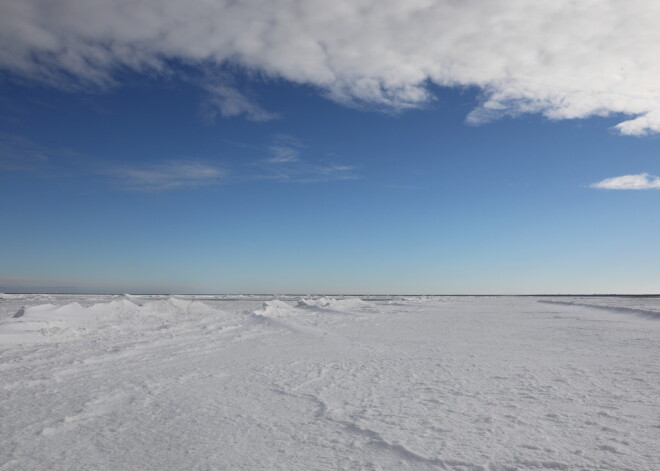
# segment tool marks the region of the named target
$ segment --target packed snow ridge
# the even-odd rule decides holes
[[[658,298],[396,297],[132,296],[2,295],[0,299],[0,470],[138,469],[142,470],[225,469],[334,470],[338,469],[491,471],[564,470],[659,470],[660,464],[660,324],[650,313],[660,312]]]
[[[617,312],[634,314],[651,318],[660,319],[660,303],[657,298],[644,297],[636,298],[632,298],[633,302],[629,298],[627,303],[622,305],[621,299],[616,297],[608,298],[596,298],[596,299],[576,297],[573,301],[547,300],[539,300],[539,302],[551,304],[580,306]]]

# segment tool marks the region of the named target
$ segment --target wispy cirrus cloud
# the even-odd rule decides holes
[[[640,174],[624,175],[605,179],[599,182],[592,184],[590,188],[613,190],[649,190],[651,189],[660,190],[660,177],[650,175],[647,173],[642,173]]]
[[[125,164],[104,168],[101,173],[108,175],[114,184],[122,189],[140,191],[159,191],[202,186],[217,184],[222,182],[226,174],[224,170],[207,164],[194,161],[172,161],[164,163],[143,165],[129,165]]]
[[[269,121],[278,118],[279,114],[268,111],[259,105],[256,100],[240,90],[226,78],[221,80],[208,80],[204,82],[203,87],[207,93],[206,98],[202,105],[202,109],[206,118],[213,119],[218,115],[227,118],[231,117],[242,116],[249,120],[257,122]]]
[[[351,180],[356,180],[361,178],[356,172],[357,168],[353,166],[337,164],[330,162],[303,162],[299,161],[294,164],[283,166],[273,167],[265,169],[263,173],[254,177],[259,179],[274,180],[282,182],[301,183],[316,183],[332,181]]]
[[[269,149],[273,155],[265,160],[266,162],[271,163],[288,163],[297,162],[299,159],[300,150],[293,147],[285,145],[273,145],[269,147]]]
[[[280,134],[275,136],[274,137],[273,142],[267,147],[267,151],[272,155],[264,160],[265,163],[275,164],[292,163],[300,161],[300,153],[308,146],[299,139],[289,135]]]
[[[51,160],[50,152],[38,144],[22,136],[4,134],[0,136],[0,170],[8,171],[33,170],[42,167]]]
[[[0,170],[7,172],[29,172],[34,175],[52,178],[64,178],[79,176],[100,176],[116,187],[126,190],[158,191],[217,184],[223,182],[226,176],[226,171],[214,165],[193,159],[182,159],[150,164],[121,163],[100,159],[93,156],[83,155],[67,149],[47,149],[38,143],[19,135],[0,135]]]
[[[360,178],[356,173],[356,167],[337,163],[326,159],[313,159],[302,155],[308,146],[301,140],[290,135],[277,135],[266,149],[270,156],[259,161],[256,165],[263,171],[255,178],[274,180],[285,182],[310,183],[337,180],[352,180]]]
[[[169,160],[151,163],[135,163],[123,161],[101,159],[67,150],[54,150],[47,152],[37,143],[20,136],[0,136],[0,169],[9,172],[29,172],[34,175],[55,178],[69,178],[84,177],[86,181],[91,177],[96,178],[117,189],[125,191],[142,191],[146,192],[165,191],[230,183],[244,183],[252,181],[267,180],[283,182],[308,183],[360,179],[356,167],[339,163],[333,159],[312,157],[303,154],[308,152],[308,145],[292,135],[274,135],[272,142],[266,145],[249,145],[256,155],[249,163],[242,165],[221,165],[193,158]]]
[[[480,0],[336,1],[248,0],[222,1],[134,0],[128,3],[120,0],[6,0],[0,3],[0,68],[14,75],[62,87],[120,85],[120,70],[179,74],[173,63],[214,74],[218,69],[239,70],[251,77],[285,80],[295,84],[306,84],[339,103],[391,110],[425,107],[433,100],[432,85],[447,87],[477,87],[483,96],[467,120],[476,124],[510,114],[539,113],[551,119],[571,119],[595,116],[622,116],[615,130],[624,135],[642,135],[660,132],[660,93],[656,84],[660,73],[660,27],[660,4],[654,0],[565,0],[543,1]],[[241,91],[225,84],[210,91],[219,116],[243,116],[259,121],[274,117]]]

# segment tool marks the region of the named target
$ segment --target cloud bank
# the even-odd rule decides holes
[[[192,0],[184,2],[177,0],[5,0],[0,3],[0,67],[13,75],[65,87],[95,86],[104,87],[115,85],[122,70],[152,73],[175,73],[173,62],[211,72],[236,68],[255,77],[275,78],[310,85],[328,97],[343,104],[396,111],[427,106],[433,99],[429,84],[451,87],[479,87],[483,97],[468,117],[470,123],[480,123],[506,115],[537,112],[551,119],[622,115],[616,130],[624,135],[641,135],[660,132],[660,54],[660,2],[653,0],[405,0],[268,0]],[[274,115],[248,100],[246,96],[216,83],[214,97],[219,115],[228,116],[243,115],[256,120],[271,119]]]
[[[650,175],[647,173],[640,173],[642,174],[626,175],[616,177],[608,178],[591,185],[592,188],[614,190],[642,190],[653,189],[660,190],[660,177]]]

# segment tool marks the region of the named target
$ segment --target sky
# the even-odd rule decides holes
[[[660,50],[660,3],[651,0],[559,0],[554,2],[479,0],[230,1],[5,0],[0,11],[0,292],[437,294],[660,293]]]

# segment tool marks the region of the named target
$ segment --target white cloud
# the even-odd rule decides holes
[[[637,190],[656,189],[660,190],[660,177],[650,175],[647,173],[640,173],[642,174],[626,175],[616,177],[608,178],[591,185],[592,188],[615,190]]]
[[[653,0],[333,0],[214,0],[134,0],[130,2],[115,0],[5,0],[0,3],[0,67],[22,76],[62,86],[86,85],[109,86],[116,82],[115,70],[126,67],[140,71],[173,71],[167,65],[174,62],[211,71],[227,65],[254,76],[281,78],[296,83],[312,85],[329,97],[344,104],[398,110],[426,106],[433,98],[427,85],[479,87],[484,98],[467,120],[476,124],[505,114],[540,113],[553,120],[594,116],[623,115],[615,130],[623,134],[638,135],[660,132],[660,90],[656,84],[660,73],[660,2]],[[224,116],[244,115],[257,121],[274,117],[232,87],[215,89],[218,112]]]
[[[174,161],[169,163],[137,166],[118,166],[102,171],[114,179],[116,184],[122,188],[130,190],[151,191],[157,191],[216,184],[222,181],[225,172],[215,167],[192,161]]]

